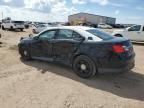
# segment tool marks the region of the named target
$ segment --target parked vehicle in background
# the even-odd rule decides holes
[[[112,29],[112,26],[111,26],[107,24],[101,24],[103,23],[99,24],[98,23],[98,28],[107,29]]]
[[[121,24],[112,24],[110,25],[114,28],[125,28],[125,26]]]
[[[33,30],[32,28],[33,33],[37,34],[41,32],[49,27],[59,27],[63,25],[57,24],[50,24],[46,23],[44,24],[34,24],[33,26]]]
[[[24,25],[25,29],[28,29],[30,27],[29,24],[30,23],[25,22]]]
[[[2,22],[0,20],[0,29],[1,27]]]
[[[98,28],[97,27],[99,26],[96,24],[91,24],[90,27]]]
[[[134,58],[135,54],[133,50],[133,46],[129,40],[121,37],[115,37],[97,29],[89,27],[79,26],[65,26],[61,27],[51,27],[42,32],[36,36],[35,37],[21,38],[21,40],[19,44],[18,43],[19,51],[19,52],[21,56],[24,60],[36,59],[40,60],[63,63],[67,65],[72,66],[77,75],[83,78],[88,78],[93,76],[98,72],[123,72],[128,71],[134,67]]]
[[[45,24],[40,24],[38,25],[33,25],[33,27],[32,28],[34,29],[32,29],[33,33],[37,34],[44,30],[49,26]]]
[[[24,21],[15,21],[9,20],[5,20],[3,21],[1,27],[2,25],[2,30],[8,29],[9,30],[14,30],[18,29],[22,31],[23,31],[24,27],[25,29],[24,25]]]
[[[144,25],[134,25],[134,26],[126,28],[127,29],[119,30],[115,30],[112,35],[116,36],[117,37],[125,37],[131,40],[136,41],[144,41]]]

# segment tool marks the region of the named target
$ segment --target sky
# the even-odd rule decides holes
[[[68,15],[75,14],[75,13],[84,12],[99,15],[112,17],[116,18],[116,23],[131,24],[144,24],[144,0],[0,0],[0,19],[2,19],[2,12],[4,18],[6,17],[10,17],[14,20],[34,21],[53,22],[55,21],[64,22],[68,20]]]

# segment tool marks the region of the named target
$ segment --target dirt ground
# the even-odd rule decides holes
[[[69,68],[59,64],[50,63],[34,60],[27,62],[20,59],[20,55],[18,54],[17,45],[21,36],[27,36],[31,31],[26,29],[24,32],[0,31],[2,37],[0,40],[3,44],[0,44],[0,108],[144,108],[144,44],[134,44],[134,49],[136,53],[136,65],[134,69],[130,72],[126,72],[119,74],[111,74],[113,73],[105,74],[99,74],[93,78],[89,79],[84,79],[80,78]]]

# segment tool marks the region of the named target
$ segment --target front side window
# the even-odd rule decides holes
[[[137,25],[135,26],[134,26],[128,29],[128,31],[140,31],[141,27],[141,25]]]
[[[39,39],[42,40],[49,40],[53,38],[54,38],[56,31],[54,30],[50,30],[52,31],[47,31],[39,35]]]

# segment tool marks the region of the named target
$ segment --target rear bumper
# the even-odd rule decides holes
[[[98,68],[98,72],[103,73],[109,73],[107,72],[112,73],[127,72],[134,68],[135,64],[135,61],[133,56],[130,60],[123,61],[125,60],[114,62],[110,62],[106,65],[108,66],[104,65],[102,67]]]
[[[120,68],[99,68],[98,71],[100,73],[114,73],[127,72],[134,68],[135,64],[136,63],[132,63],[124,67]]]

